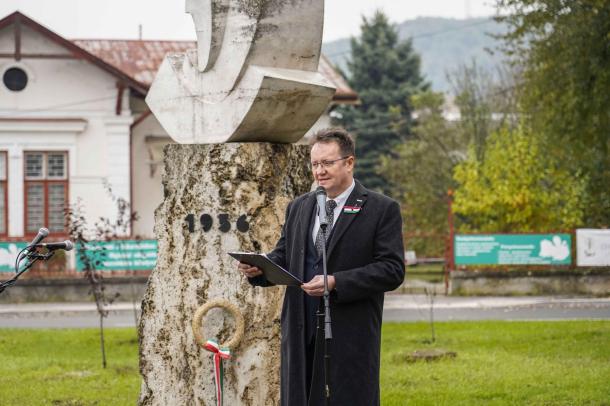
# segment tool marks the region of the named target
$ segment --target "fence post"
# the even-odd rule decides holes
[[[446,253],[445,270],[445,295],[448,295],[449,287],[449,278],[450,274],[455,268],[454,243],[454,224],[452,208],[453,200],[453,190],[449,189],[447,192],[448,208],[448,226],[449,230],[448,237]]]

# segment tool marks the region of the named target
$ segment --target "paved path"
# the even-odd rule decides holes
[[[610,298],[578,298],[556,297],[455,297],[435,296],[433,307],[434,319],[438,321],[495,320],[558,320],[581,319],[610,319]],[[427,321],[430,317],[430,299],[424,295],[391,295],[386,295],[384,310],[384,321]]]
[[[27,303],[25,304],[0,304],[0,328],[82,328],[99,326],[99,317],[94,303]],[[134,312],[134,305],[130,303],[113,303],[108,308],[109,313],[103,324],[108,327],[134,327],[136,323],[136,313],[139,317],[139,302]]]
[[[489,320],[558,320],[581,319],[603,319],[610,320],[610,298],[525,297],[454,297],[436,296],[434,300],[434,319],[438,321]],[[0,328],[70,328],[97,327],[99,320],[94,303],[30,303],[28,304],[0,304]],[[430,316],[430,299],[424,295],[387,294],[385,299],[384,314],[384,321],[428,321]],[[133,303],[115,303],[109,307],[109,316],[104,322],[107,327],[132,327],[136,325]]]

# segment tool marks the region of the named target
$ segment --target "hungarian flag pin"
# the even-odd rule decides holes
[[[344,206],[343,211],[344,213],[353,214],[359,213],[361,209],[361,207],[355,206]]]

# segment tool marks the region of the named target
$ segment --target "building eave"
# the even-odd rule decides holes
[[[0,20],[0,30],[14,24],[20,24],[26,26],[66,49],[76,58],[85,60],[114,76],[122,83],[140,93],[145,94],[148,92],[149,86],[136,80],[113,66],[107,63],[93,54],[78,46],[70,40],[66,39],[40,24],[18,11],[14,12]]]

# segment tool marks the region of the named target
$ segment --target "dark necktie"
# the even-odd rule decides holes
[[[334,210],[338,204],[333,200],[327,200],[325,208],[326,208],[326,213],[328,225],[326,229],[326,238],[330,234],[330,230],[332,229],[334,218]],[[315,244],[316,250],[319,256],[322,257],[323,240],[322,227],[320,227],[316,236]]]

